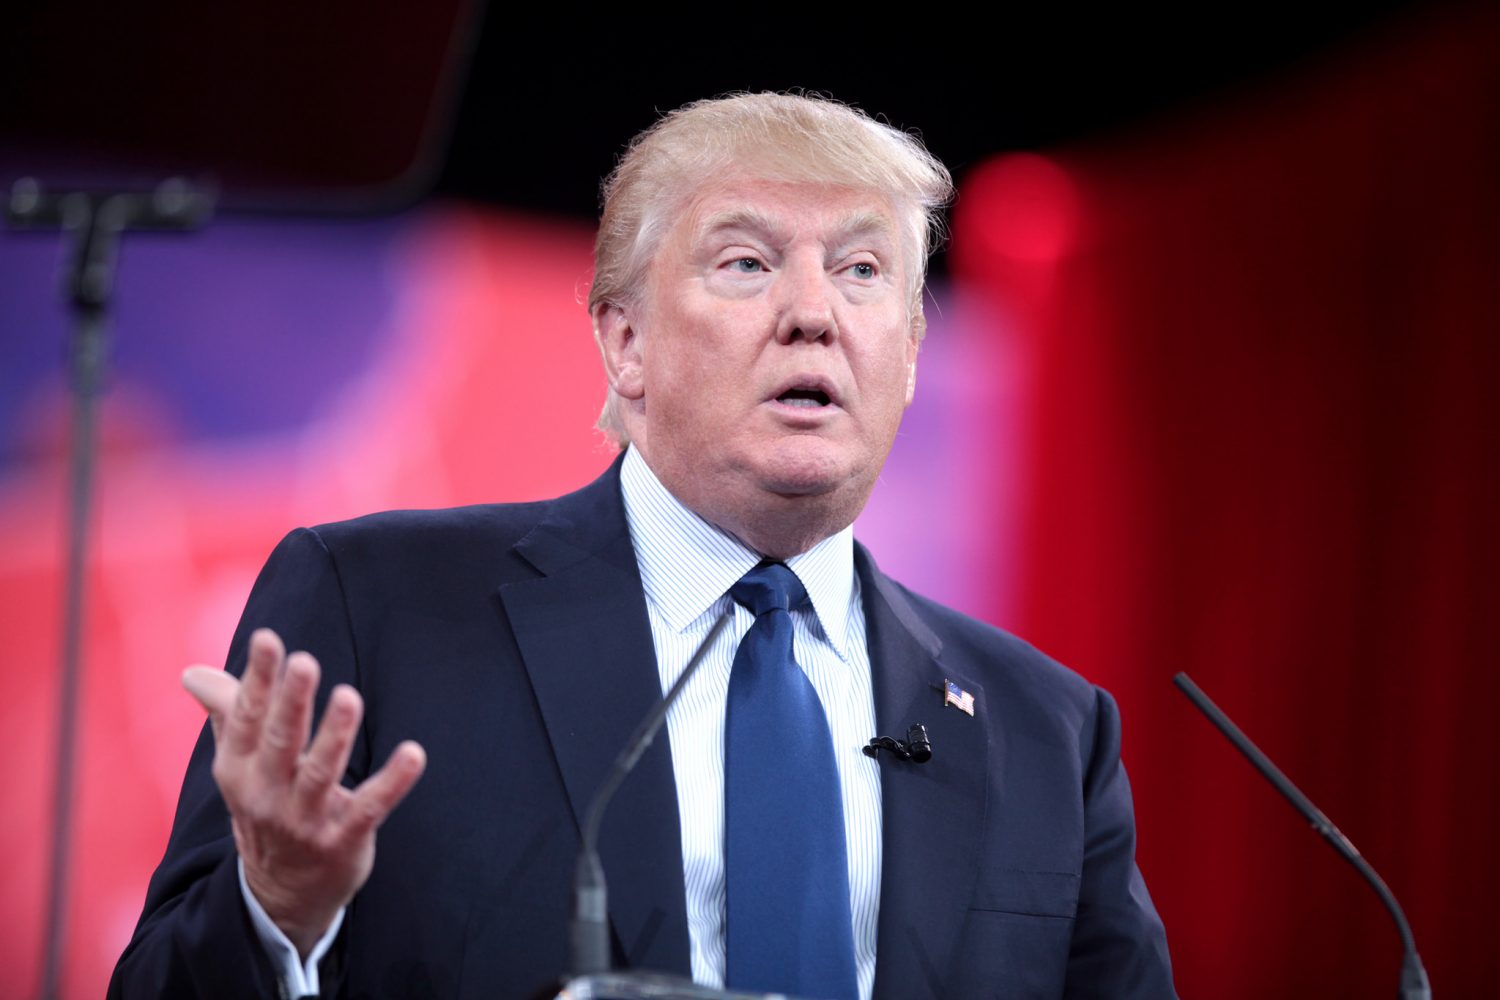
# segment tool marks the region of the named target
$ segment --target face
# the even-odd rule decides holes
[[[917,337],[909,299],[908,266],[898,214],[887,198],[866,190],[803,183],[743,180],[722,182],[699,193],[664,236],[639,305],[600,307],[594,317],[613,385],[626,401],[626,425],[637,447],[664,485],[699,514],[756,545],[757,521],[805,514],[822,516],[825,535],[851,522],[869,495],[914,390]]]

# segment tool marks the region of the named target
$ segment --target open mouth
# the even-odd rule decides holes
[[[828,406],[831,402],[831,398],[825,391],[814,388],[792,388],[776,397],[778,402],[791,406],[802,408],[814,408]]]

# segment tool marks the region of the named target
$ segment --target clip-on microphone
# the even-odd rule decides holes
[[[925,726],[919,723],[909,727],[906,740],[902,741],[889,737],[873,737],[861,751],[871,758],[878,758],[879,750],[887,750],[899,759],[919,763],[925,763],[932,758],[932,747]]]

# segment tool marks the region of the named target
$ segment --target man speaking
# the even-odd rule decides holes
[[[191,668],[183,681],[211,718],[192,758],[167,852],[111,986],[112,996],[526,997],[566,970],[570,884],[583,812],[631,730],[680,675],[722,615],[731,615],[668,715],[666,729],[621,788],[600,835],[615,959],[621,966],[687,974],[702,984],[820,998],[1173,997],[1164,933],[1134,862],[1134,823],[1112,699],[1013,637],[914,595],[884,576],[851,536],[915,389],[926,256],[951,180],[916,140],[833,101],[762,93],[693,103],[638,136],[606,184],[589,307],[610,390],[600,425],[624,450],[599,481],[551,502],[384,514],[293,532],[275,550],[253,589],[225,671]],[[877,734],[901,734],[925,724],[931,760],[861,752]]]

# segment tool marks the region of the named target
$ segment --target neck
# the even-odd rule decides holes
[[[728,533],[765,558],[782,562],[805,552],[849,526],[863,507],[874,485],[848,481],[826,491],[814,493],[785,493],[748,483],[737,477],[723,477],[675,468],[671,463],[655,463],[638,440],[634,446],[660,484],[688,509],[707,522]]]
[[[785,561],[809,550],[846,527],[852,521],[832,516],[817,505],[808,503],[807,497],[778,497],[773,495],[753,513],[736,516],[722,513],[716,516],[697,510],[690,501],[683,499],[684,503],[706,520],[741,540],[744,544],[770,560]]]
[[[734,491],[722,490],[693,477],[669,478],[657,475],[661,482],[682,504],[709,523],[729,533],[766,558],[783,561],[803,553],[850,525],[863,506],[869,490],[859,491],[851,484],[829,493],[788,495],[761,489]]]

